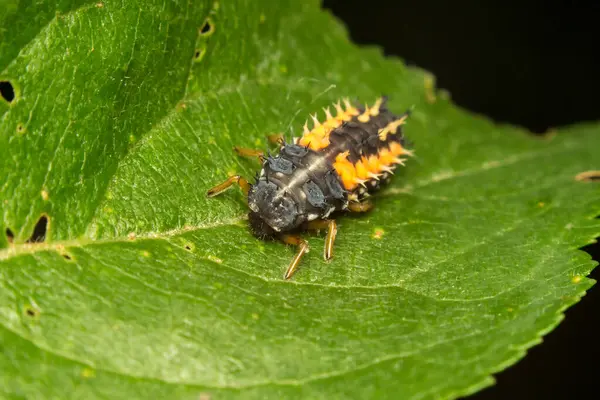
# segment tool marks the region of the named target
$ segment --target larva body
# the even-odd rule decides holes
[[[252,185],[239,176],[230,177],[226,182],[209,190],[209,196],[218,194],[234,183],[238,183],[248,196],[249,218],[252,231],[259,238],[279,238],[287,243],[297,245],[299,250],[284,277],[290,277],[308,246],[304,240],[294,234],[298,231],[327,228],[328,233],[324,255],[326,259],[331,258],[331,250],[337,230],[336,222],[328,218],[336,211],[364,211],[370,208],[365,198],[388,182],[396,166],[403,163],[403,156],[412,155],[405,147],[401,128],[409,113],[396,116],[386,108],[386,98],[379,98],[372,107],[354,106],[344,100],[345,107],[335,103],[336,116],[332,115],[329,109],[325,110],[326,121],[320,122],[314,115],[312,130],[305,123],[303,135],[288,144],[282,140],[278,155],[265,157],[262,152],[246,149],[237,149],[242,154],[259,156],[263,166]]]

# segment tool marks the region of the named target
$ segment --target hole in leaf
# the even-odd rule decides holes
[[[14,239],[14,234],[10,228],[6,228],[6,231],[5,231],[8,243],[13,243]]]
[[[194,62],[198,62],[202,60],[206,52],[206,49],[196,49],[194,55]]]
[[[0,93],[1,97],[5,99],[6,101],[10,103],[13,101],[15,97],[15,93],[14,89],[12,85],[9,81],[0,81]]]
[[[196,249],[195,244],[187,240],[181,240],[181,244],[186,251],[192,252]]]
[[[62,256],[65,260],[70,261],[72,261],[73,260],[73,256],[69,253],[68,253],[63,245],[57,245],[56,248],[58,254]]]
[[[46,215],[42,215],[39,219],[34,228],[33,235],[26,241],[29,243],[40,243],[45,241],[47,230],[48,222],[48,218]]]
[[[214,33],[214,26],[210,18],[207,18],[200,29],[200,34],[203,36],[213,35],[211,34]]]
[[[17,126],[17,133],[23,133],[25,130],[25,126],[24,128],[23,124],[19,123]]]
[[[30,306],[27,306],[25,309],[25,314],[30,317],[33,318],[38,317],[40,313],[38,310]]]
[[[588,171],[582,172],[580,173],[575,176],[575,180],[585,182],[600,182],[600,170],[590,170],[592,171]]]

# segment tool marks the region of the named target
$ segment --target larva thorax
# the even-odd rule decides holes
[[[250,220],[254,233],[259,236],[272,236],[278,233],[290,231],[299,228],[307,222],[320,218],[327,218],[333,211],[344,209],[348,203],[347,195],[330,161],[321,153],[296,144],[286,144],[281,147],[280,152],[276,157],[268,157],[264,162],[263,167],[257,180],[252,186],[248,195],[248,202],[250,210]]]

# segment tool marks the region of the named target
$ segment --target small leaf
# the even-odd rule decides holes
[[[556,135],[540,139],[512,126],[499,126],[457,108],[436,90],[431,75],[382,56],[379,50],[351,45],[343,28],[314,1],[215,1],[171,2],[144,0],[125,2],[43,1],[34,5],[9,0],[1,17],[0,43],[0,81],[10,83],[13,99],[0,102],[0,280],[0,367],[5,397],[57,398],[379,398],[391,393],[402,399],[456,398],[492,384],[490,375],[517,361],[562,319],[562,312],[577,301],[593,283],[585,277],[595,265],[579,248],[599,235],[600,186],[580,173],[599,170],[600,125],[586,124],[561,129]],[[298,135],[306,118],[344,95],[369,103],[382,93],[389,96],[392,111],[415,109],[404,130],[417,153],[375,199],[375,209],[367,215],[341,217],[333,261],[321,260],[322,235],[309,238],[312,249],[291,282],[280,278],[294,251],[278,243],[257,241],[248,231],[242,195],[235,191],[208,200],[205,190],[234,172],[251,177],[258,167],[255,162],[235,157],[232,147],[265,148],[267,134],[293,131]]]

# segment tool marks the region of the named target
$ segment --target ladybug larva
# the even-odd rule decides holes
[[[403,165],[406,156],[410,156],[412,152],[405,148],[401,127],[409,116],[408,111],[397,117],[386,108],[386,97],[380,97],[372,107],[353,105],[346,99],[334,105],[336,116],[331,115],[330,108],[324,109],[326,120],[322,122],[313,114],[312,130],[305,123],[303,135],[289,143],[277,136],[281,148],[277,156],[266,156],[261,151],[235,147],[238,154],[245,156],[256,156],[262,161],[262,168],[253,185],[239,175],[231,176],[224,182],[208,190],[208,197],[217,196],[236,182],[247,197],[251,230],[260,239],[279,239],[285,243],[297,246],[297,252],[284,274],[284,279],[289,279],[295,272],[303,255],[308,251],[308,243],[299,236],[299,232],[326,229],[327,233],[324,250],[324,260],[332,258],[332,250],[337,231],[337,224],[331,216],[335,211],[365,212],[373,207],[367,197],[390,179],[396,166]]]

